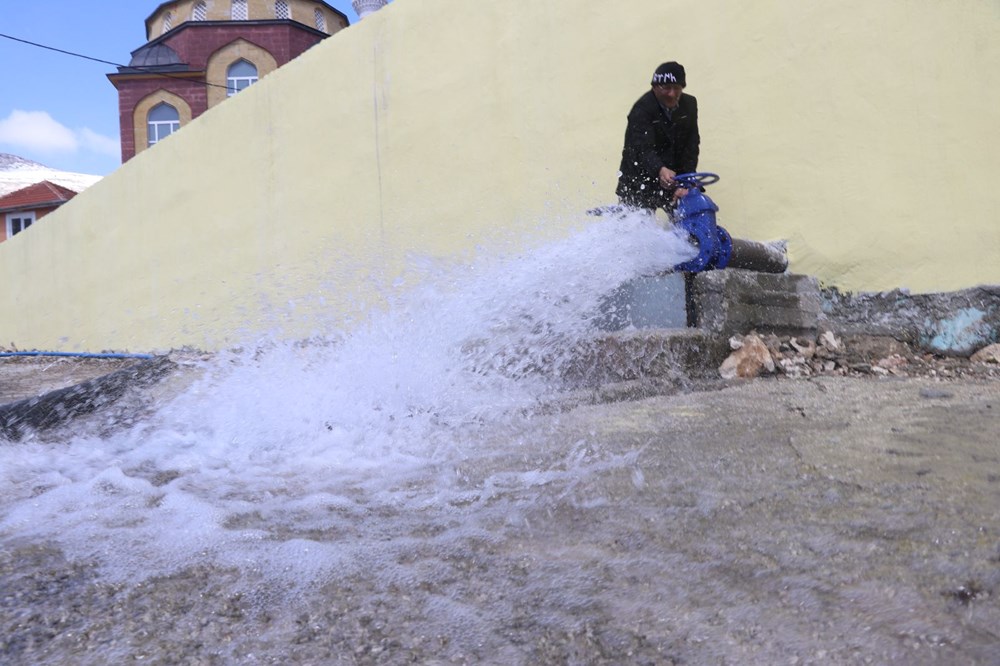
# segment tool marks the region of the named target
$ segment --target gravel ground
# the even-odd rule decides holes
[[[98,562],[70,561],[55,544],[26,541],[15,533],[0,533],[0,661],[6,664],[809,664],[1000,664],[1000,382],[985,369],[949,360],[917,376],[880,373],[852,376],[773,377],[740,381],[718,390],[587,406],[526,420],[517,431],[496,432],[467,463],[470,490],[497,472],[520,467],[548,469],[586,444],[586,456],[624,456],[633,462],[581,477],[557,476],[531,490],[495,488],[493,497],[464,506],[377,506],[378,528],[361,519],[350,538],[352,564],[287,594],[261,581],[255,568],[235,569],[194,561],[169,574],[135,582],[112,582],[101,575]],[[337,533],[286,534],[281,525],[265,525],[273,540],[297,536],[329,544],[346,537]],[[537,442],[537,454],[505,453],[512,439]]]

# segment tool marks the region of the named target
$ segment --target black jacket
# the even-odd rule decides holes
[[[697,171],[700,141],[698,126],[696,97],[682,93],[678,106],[669,118],[650,89],[635,103],[628,116],[618,185],[616,192],[624,204],[645,208],[656,208],[670,203],[673,193],[660,187],[658,177],[660,168],[666,166],[679,174]]]

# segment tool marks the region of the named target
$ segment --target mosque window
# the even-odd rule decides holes
[[[315,21],[315,25],[317,29],[321,31],[326,32],[326,22],[325,17],[322,11],[317,8],[314,13]]]
[[[232,64],[227,71],[227,96],[232,96],[258,81],[258,70],[253,64],[246,60],[242,59]]]
[[[192,21],[205,21],[207,17],[207,7],[206,2],[200,1],[194,6],[192,14]]]
[[[248,20],[248,13],[247,0],[232,0],[231,15],[232,20]]]
[[[286,20],[290,19],[290,14],[287,0],[276,0],[275,5],[275,17],[279,20]]]
[[[152,146],[165,138],[174,132],[178,131],[180,127],[180,121],[179,114],[176,108],[166,103],[159,103],[148,112],[147,121],[148,146]]]
[[[164,34],[168,32],[172,29],[173,25],[173,17],[172,12],[168,12],[165,14],[163,22],[162,33]]]

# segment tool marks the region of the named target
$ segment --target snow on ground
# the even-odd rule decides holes
[[[0,153],[0,197],[36,183],[46,180],[78,192],[83,191],[101,179],[101,176],[60,171],[49,168],[41,164],[10,154]]]

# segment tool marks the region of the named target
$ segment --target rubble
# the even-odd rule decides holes
[[[975,353],[970,357],[970,361],[977,363],[989,363],[1000,364],[1000,343],[996,343],[983,348]]]
[[[1000,344],[992,344],[977,351],[968,358],[941,355],[914,348],[909,344],[886,336],[858,335],[839,337],[831,331],[825,331],[813,339],[801,336],[782,336],[755,332],[730,338],[730,347],[735,351],[719,366],[719,374],[723,379],[748,378],[771,374],[789,378],[806,378],[818,376],[881,377],[929,377],[948,378],[971,377],[1000,377]]]
[[[769,373],[775,372],[775,364],[770,351],[758,335],[736,336],[730,338],[731,348],[735,350],[723,363],[719,370],[721,376],[726,379],[738,378],[753,378],[759,376],[763,370]]]

